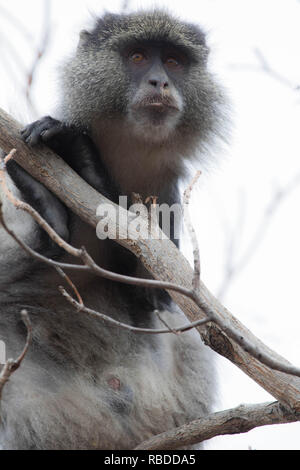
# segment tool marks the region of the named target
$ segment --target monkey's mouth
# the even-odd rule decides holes
[[[137,110],[149,110],[153,112],[162,113],[167,113],[168,111],[179,112],[179,109],[175,102],[175,101],[172,97],[158,95],[158,96],[147,97],[137,103],[134,107]]]
[[[148,138],[153,138],[153,132],[159,131],[160,135],[159,141],[167,136],[176,126],[180,116],[181,111],[179,105],[173,96],[167,95],[153,94],[155,95],[149,95],[137,100],[136,101],[131,108],[132,116],[139,129],[143,129],[144,135],[146,131],[149,133]]]
[[[143,107],[147,109],[152,110],[163,113],[169,110],[178,111],[180,110],[175,106],[161,102],[153,102],[151,103],[145,104]]]

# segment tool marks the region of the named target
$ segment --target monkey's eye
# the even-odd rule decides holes
[[[165,63],[168,67],[173,68],[178,68],[182,66],[182,64],[180,60],[175,57],[171,56],[170,56],[166,58]]]
[[[130,54],[130,59],[133,63],[138,64],[144,63],[142,62],[145,60],[146,60],[145,54],[143,52],[139,51],[135,51]]]

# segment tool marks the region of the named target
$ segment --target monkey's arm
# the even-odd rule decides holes
[[[88,135],[58,120],[54,119],[50,116],[46,116],[25,127],[21,132],[22,138],[29,145],[34,146],[40,143],[44,143],[59,155],[86,181],[95,189],[109,199],[118,202],[118,192],[107,171],[103,164],[96,148]]]
[[[48,116],[41,119],[27,126],[21,132],[22,137],[25,142],[33,146],[43,142],[62,157],[70,166],[92,186],[109,199],[117,202],[117,191],[100,160],[98,153],[92,142],[87,135],[80,133],[74,129]],[[36,209],[52,227],[55,231],[65,239],[69,239],[69,218],[67,209],[53,194],[40,183],[33,178],[14,161],[10,160],[7,164],[7,168],[9,175],[22,194],[24,199]],[[49,256],[54,255],[58,252],[58,247],[47,237],[43,231],[40,231],[40,240],[42,244],[44,254]]]
[[[65,206],[44,186],[36,180],[13,160],[9,160],[6,165],[9,176],[21,193],[23,199],[31,205],[35,209],[42,214],[47,223],[65,240],[69,240],[68,216],[68,212]],[[29,245],[38,251],[42,250],[44,255],[51,257],[55,257],[59,255],[61,251],[57,244],[52,241],[43,230],[38,228],[32,230]]]

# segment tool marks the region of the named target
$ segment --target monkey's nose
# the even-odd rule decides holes
[[[170,86],[169,85],[167,81],[163,81],[152,79],[150,79],[149,82],[150,85],[156,88],[165,89],[166,89]]]

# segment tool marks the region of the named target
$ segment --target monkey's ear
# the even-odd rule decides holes
[[[92,35],[86,30],[82,30],[80,33],[80,37],[79,42],[77,48],[77,49],[81,49],[85,47],[88,42],[90,42],[91,38]]]

